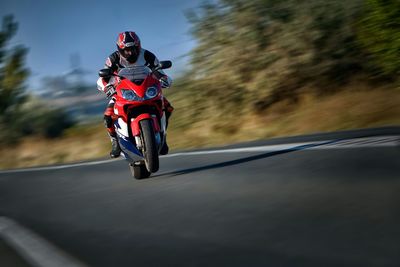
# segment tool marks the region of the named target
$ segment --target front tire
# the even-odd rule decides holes
[[[140,161],[133,163],[129,164],[130,169],[133,177],[138,180],[143,179],[150,177],[151,174],[147,169],[145,165],[144,161]]]
[[[143,144],[143,153],[145,161],[145,165],[148,171],[151,173],[157,172],[159,169],[159,161],[157,145],[156,143],[154,129],[151,120],[142,120],[141,122],[140,120],[141,136]]]

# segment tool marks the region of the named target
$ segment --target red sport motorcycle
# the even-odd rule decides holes
[[[103,69],[99,71],[99,76],[105,78],[115,76],[115,89],[116,93],[113,96],[115,100],[114,111],[117,118],[114,123],[118,141],[122,151],[122,155],[128,162],[133,176],[137,179],[147,178],[153,173],[157,172],[159,168],[159,153],[165,141],[166,135],[166,120],[161,83],[156,77],[154,72],[158,70],[172,67],[172,61],[162,61],[153,70],[146,66],[137,66],[129,68],[123,68],[116,75],[111,69]]]

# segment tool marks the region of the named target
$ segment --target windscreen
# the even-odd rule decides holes
[[[136,83],[138,81],[143,81],[151,72],[149,68],[145,66],[136,66],[134,67],[124,68],[119,71],[118,74],[118,75],[122,76],[131,81]]]

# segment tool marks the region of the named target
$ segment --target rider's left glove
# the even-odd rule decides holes
[[[104,91],[107,97],[110,98],[116,93],[116,91],[114,87],[115,86],[108,84],[110,85],[107,85],[105,86]]]

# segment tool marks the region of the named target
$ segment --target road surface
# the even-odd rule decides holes
[[[147,180],[134,180],[124,160],[111,160],[73,165],[0,172],[0,216],[10,220],[33,232],[72,258],[87,266],[383,266],[400,266],[400,127],[387,128],[285,138],[236,145],[219,149],[177,153],[161,158],[160,171]]]

